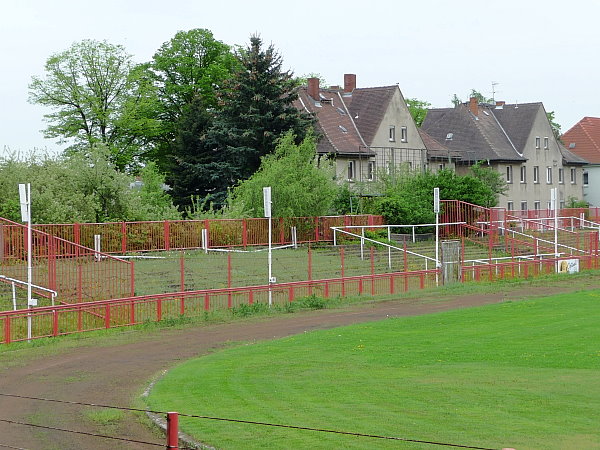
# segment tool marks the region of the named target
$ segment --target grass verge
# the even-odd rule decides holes
[[[157,383],[147,403],[151,408],[193,414],[351,431],[490,448],[511,447],[526,449],[600,448],[600,330],[598,326],[600,291],[596,290],[429,315],[396,319],[298,335],[275,341],[237,347],[189,361],[174,369]],[[183,431],[220,448],[397,448],[398,442],[377,440],[185,418],[179,419]],[[404,448],[423,448],[409,443]]]

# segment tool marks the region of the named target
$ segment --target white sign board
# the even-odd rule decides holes
[[[559,273],[568,273],[570,274],[579,272],[579,259],[569,259],[567,260],[563,260],[559,261],[558,268]]]
[[[266,218],[270,218],[271,216],[271,187],[264,187],[263,190],[264,212],[264,217]]]
[[[27,189],[27,184],[18,184],[19,189],[20,205],[21,213],[21,217],[23,222],[29,222],[30,215],[29,212],[30,210],[29,205],[29,201]]]
[[[437,188],[434,188],[434,212],[435,214],[439,214],[440,210],[440,199],[439,188],[435,187]]]

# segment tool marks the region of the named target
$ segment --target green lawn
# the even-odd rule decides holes
[[[600,290],[526,301],[514,302],[424,316],[388,320],[323,331],[311,332],[275,341],[243,345],[189,361],[172,370],[156,384],[148,401],[150,408],[185,413],[331,429],[492,448],[513,447],[520,449],[600,448]],[[181,429],[204,442],[223,448],[430,448],[424,445],[230,423],[180,417]]]

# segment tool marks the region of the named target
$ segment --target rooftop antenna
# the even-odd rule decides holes
[[[492,81],[491,86],[492,84],[492,99],[494,103],[495,101],[495,95],[497,91],[495,89],[496,86],[500,84],[499,82]]]

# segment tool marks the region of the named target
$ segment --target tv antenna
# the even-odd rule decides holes
[[[495,103],[495,95],[497,91],[496,91],[495,87],[501,83],[493,81],[492,80],[491,86],[492,84],[492,99]]]

